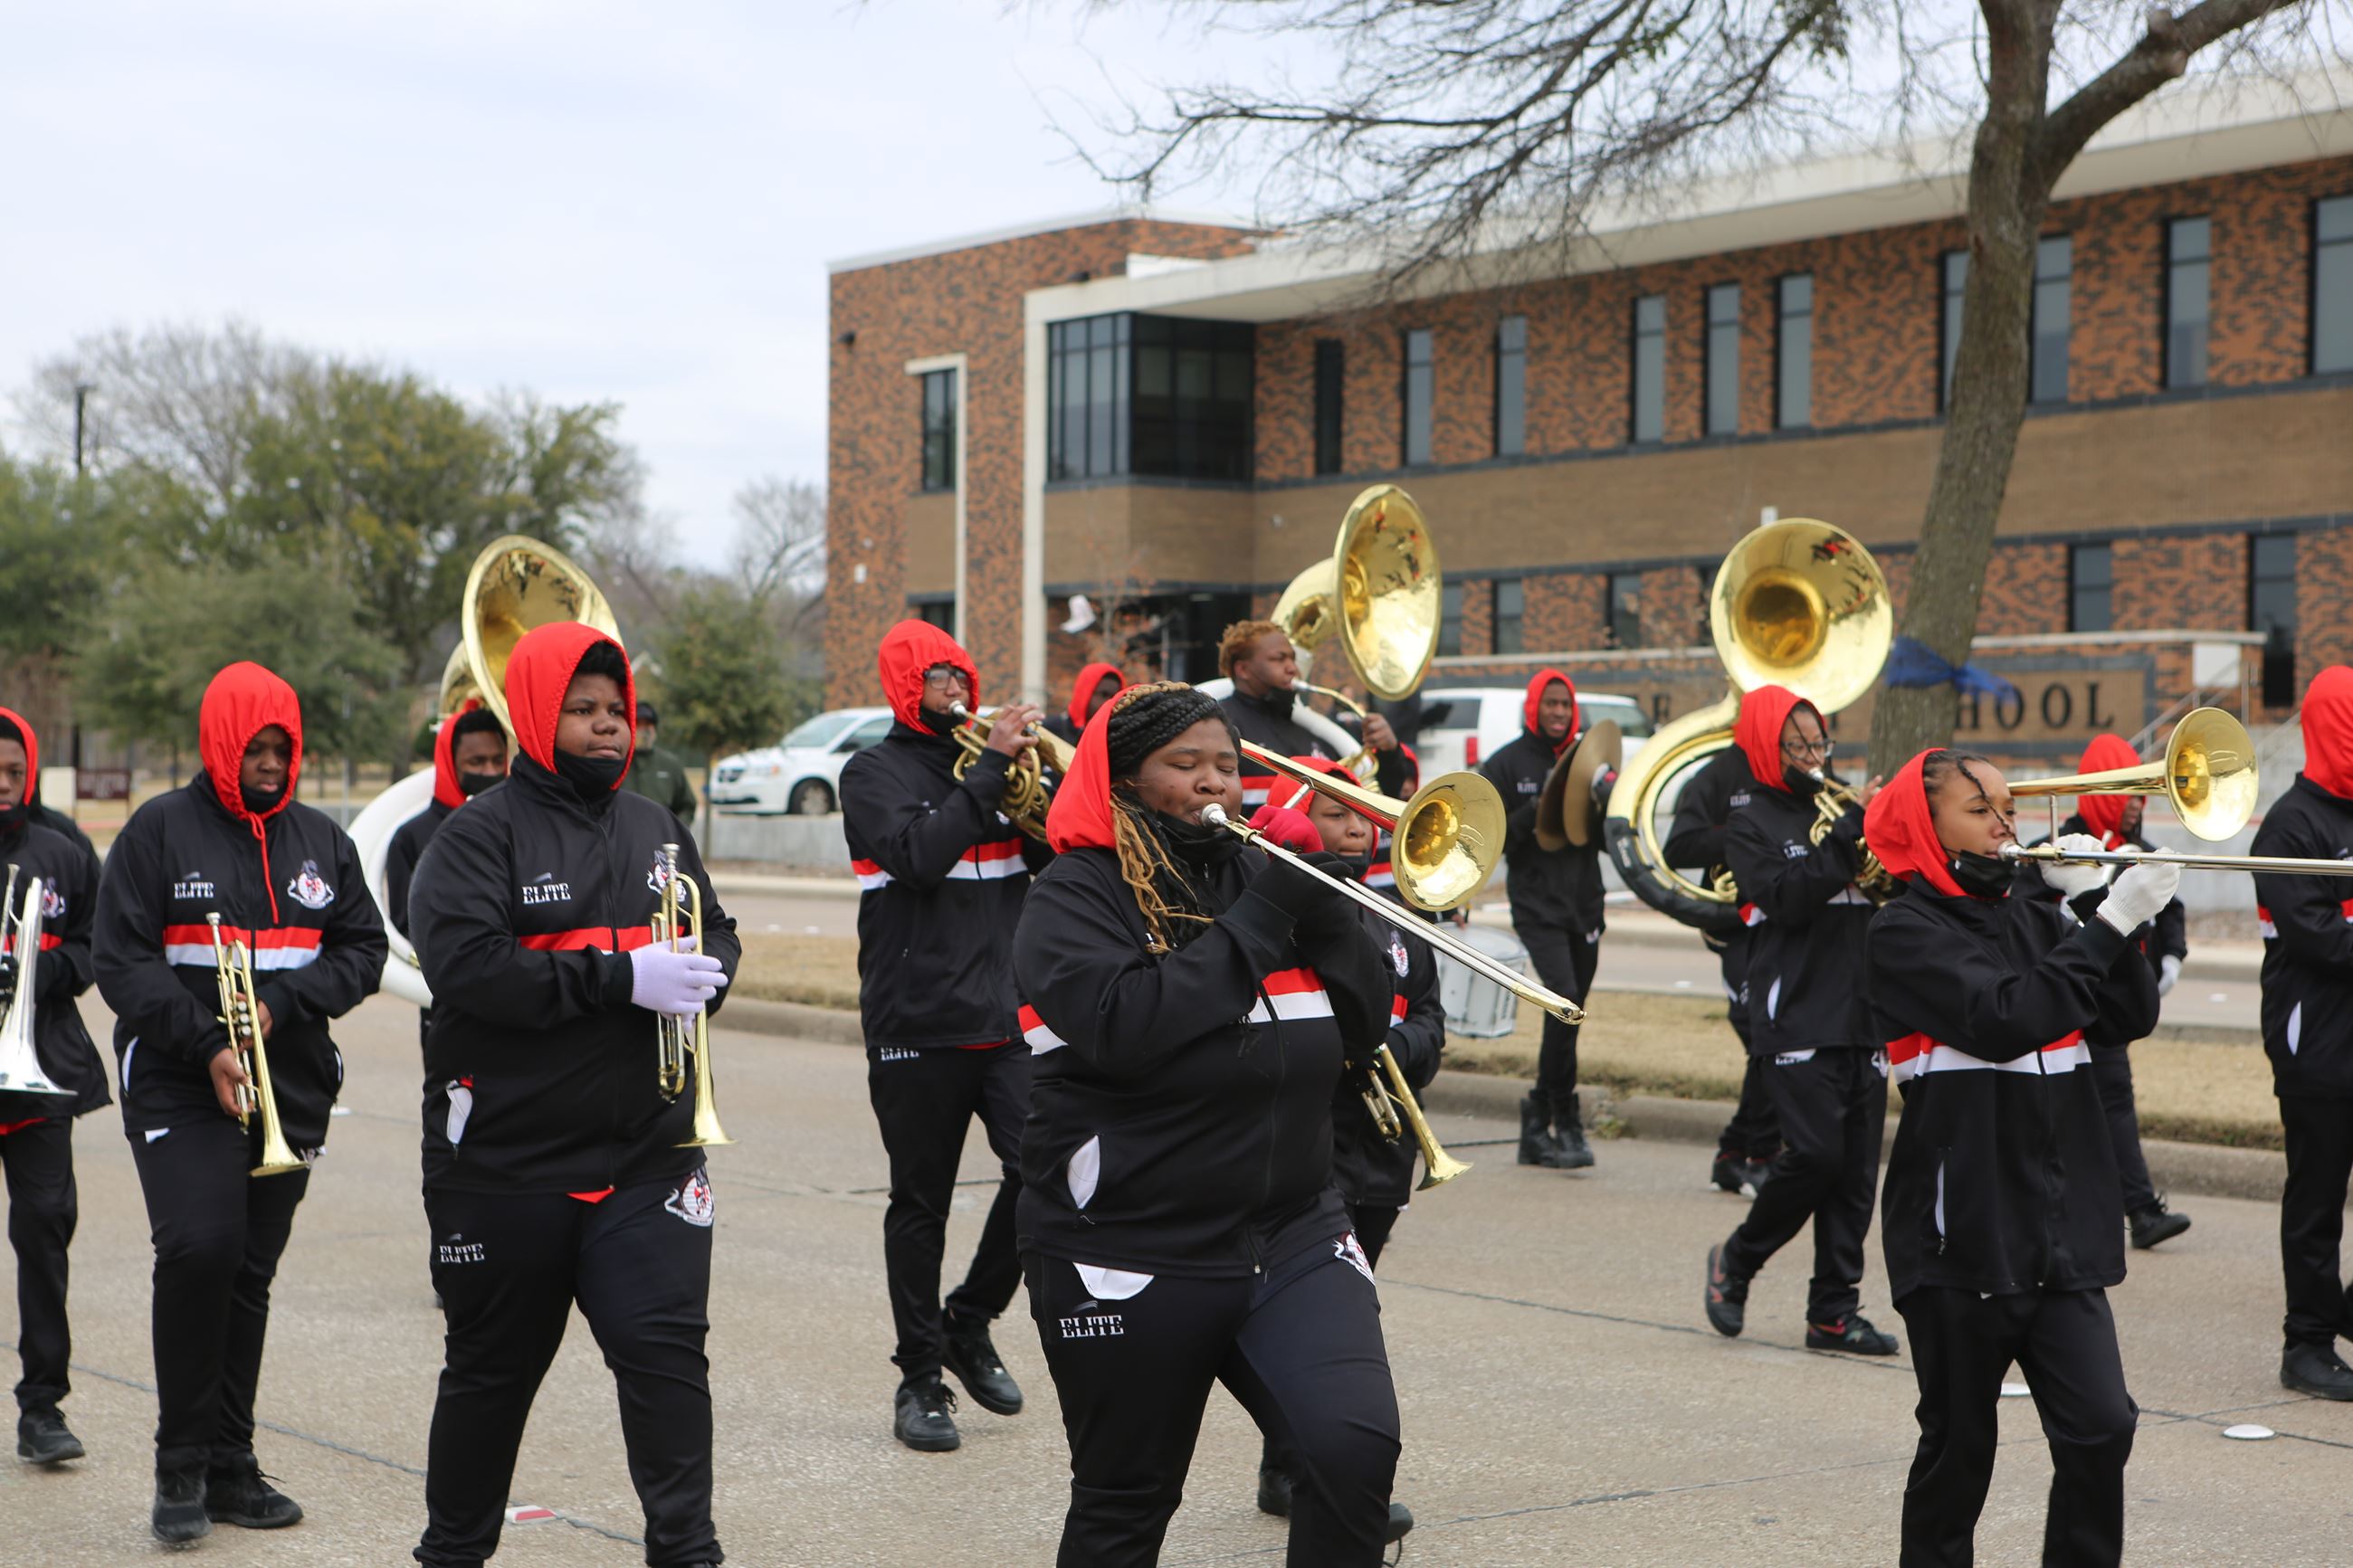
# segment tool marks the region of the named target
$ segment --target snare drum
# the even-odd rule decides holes
[[[1493,1038],[1509,1036],[1514,1030],[1519,997],[1500,984],[1477,973],[1440,953],[1437,955],[1440,997],[1449,1033],[1471,1038]],[[1527,972],[1527,951],[1508,928],[1473,924],[1452,929],[1451,935],[1525,976]]]

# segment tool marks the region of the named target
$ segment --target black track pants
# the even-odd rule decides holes
[[[559,1194],[494,1194],[428,1188],[424,1197],[431,1231],[432,1278],[446,1311],[445,1361],[430,1431],[426,1493],[428,1524],[414,1557],[438,1568],[474,1568],[496,1551],[522,1433],[537,1389],[561,1342],[576,1302],[615,1377],[628,1468],[645,1514],[647,1563],[658,1568],[720,1560],[712,1521],[712,1421],[706,1352],[713,1209],[707,1173],[684,1178],[618,1189],[594,1205]]]
[[[1924,1286],[1899,1303],[1921,1393],[1916,1413],[1922,1434],[1903,1499],[1901,1568],[1965,1568],[1973,1562],[1973,1537],[1995,1464],[2000,1384],[2014,1361],[2032,1392],[2054,1465],[2042,1563],[2048,1568],[2111,1568],[2122,1552],[2125,1468],[2133,1446],[2137,1411],[2126,1388],[2113,1317],[2104,1290],[1980,1297],[1976,1291]]]
[[[1587,934],[1561,928],[1515,924],[1514,929],[1543,985],[1581,1005],[1585,1001],[1598,968],[1599,931],[1588,941]],[[1579,1027],[1546,1014],[1543,1022],[1536,1077],[1536,1092],[1540,1100],[1548,1105],[1557,1124],[1573,1114],[1577,1079],[1577,1047]]]
[[[145,1199],[154,1252],[152,1330],[159,1407],[156,1463],[159,1471],[233,1464],[252,1453],[255,1395],[267,1332],[270,1287],[308,1184],[309,1170],[263,1177],[248,1174],[259,1159],[260,1121],[256,1117],[249,1131],[225,1115],[157,1131],[132,1131],[131,1143]]]
[[[965,1279],[944,1303],[947,1316],[985,1323],[1003,1312],[1021,1282],[1021,1263],[1014,1242],[1020,1137],[1029,1110],[1030,1051],[1019,1042],[986,1048],[868,1053],[870,1097],[890,1160],[891,1193],[884,1221],[884,1253],[896,1341],[893,1360],[907,1379],[937,1374],[941,1366],[944,1328],[939,1290],[948,1212],[970,1121],[977,1116],[1002,1166],[1001,1180]]]
[[[2340,1248],[2349,1176],[2353,1176],[2353,1100],[2283,1098],[2280,1102],[2288,1165],[2279,1220],[2286,1300],[2284,1339],[2328,1346],[2337,1335],[2353,1336],[2353,1319],[2343,1278]]]
[[[2127,1216],[2153,1205],[2157,1196],[2142,1149],[2128,1050],[2121,1048],[2092,1050],[2091,1069],[2107,1122],[2109,1135],[2119,1173],[2124,1209]]]
[[[1766,1083],[1764,1066],[1749,1051],[1751,1042],[1746,973],[1749,942],[1747,931],[1733,932],[1720,954],[1728,1019],[1746,1059],[1736,1111],[1719,1135],[1719,1152],[1739,1159],[1770,1161],[1778,1154],[1781,1145],[1778,1118]]]
[[[61,1115],[0,1135],[0,1165],[5,1165],[9,1238],[16,1256],[21,1378],[15,1390],[21,1411],[55,1409],[69,1392],[70,1334],[67,1310],[69,1247],[77,1226],[78,1202],[71,1148],[72,1120]]]
[[[1131,1275],[1085,1278],[1072,1262],[1031,1254],[1025,1259],[1033,1315],[1062,1409],[1071,1458],[1071,1498],[1057,1561],[1059,1568],[1132,1568],[1156,1563],[1169,1520],[1178,1505],[1209,1389],[1221,1381],[1283,1453],[1294,1479],[1288,1552],[1289,1568],[1367,1568],[1381,1562],[1388,1501],[1399,1449],[1398,1415],[1371,1276],[1342,1237],[1276,1264],[1264,1277],[1211,1279]]]
[[[1886,1081],[1884,1053],[1856,1047],[1828,1047],[1764,1058],[1763,1071],[1786,1142],[1747,1216],[1726,1245],[1726,1267],[1742,1277],[1752,1276],[1811,1219],[1814,1229],[1814,1270],[1809,1292],[1809,1321],[1834,1325],[1857,1307],[1884,1129]]]
[[[1350,1203],[1348,1208],[1355,1234],[1369,1265],[1377,1268],[1380,1256],[1399,1217],[1405,1210],[1405,1205]]]

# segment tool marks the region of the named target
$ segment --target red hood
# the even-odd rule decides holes
[[[24,799],[29,802],[37,793],[39,776],[37,739],[32,726],[21,715],[11,710],[0,707],[0,719],[15,726],[19,734],[26,754],[26,772]]]
[[[1916,875],[1947,896],[1964,896],[1949,872],[1949,856],[1936,833],[1924,780],[1924,764],[1933,749],[1916,754],[1876,794],[1865,812],[1864,832],[1867,847],[1891,874],[1908,881]]]
[[[1754,779],[1766,786],[1788,792],[1781,743],[1782,729],[1791,712],[1800,706],[1813,706],[1784,686],[1765,684],[1744,694],[1735,729],[1735,740],[1747,758]]]
[[[2339,797],[2353,798],[2353,668],[2337,664],[2322,669],[2309,684],[2302,711],[2302,728],[2306,756],[2303,774],[2320,787]]]
[[[582,658],[597,644],[608,644],[620,653],[625,672],[629,668],[625,649],[617,638],[580,622],[554,622],[538,626],[517,642],[508,661],[504,679],[512,731],[519,749],[543,767],[554,772],[554,738],[565,695]],[[637,701],[632,671],[624,680],[623,703],[629,721],[629,742],[622,775],[626,779],[628,762],[633,761]]]
[[[303,750],[299,699],[284,679],[257,663],[240,661],[222,668],[209,683],[201,700],[199,719],[199,754],[220,804],[234,816],[248,822],[259,838],[263,824],[295,797]],[[280,798],[266,813],[253,814],[245,807],[240,788],[241,765],[247,747],[258,733],[273,724],[285,729],[290,743],[290,765]]]
[[[2126,795],[2087,794],[2078,798],[2076,813],[2089,830],[2113,849],[2121,840],[2121,822],[2129,799]],[[2126,741],[2112,732],[2094,735],[2084,750],[2077,770],[2085,773],[2137,766],[2141,759]]]
[[[1073,685],[1067,713],[1073,728],[1083,728],[1090,717],[1086,708],[1097,685],[1107,676],[1119,679],[1123,690],[1127,683],[1117,666],[1101,661],[1086,665],[1079,673]]]
[[[1109,718],[1128,695],[1124,692],[1099,707],[1086,724],[1076,746],[1071,769],[1053,792],[1046,824],[1049,846],[1059,854],[1077,847],[1113,847],[1114,841],[1107,734]],[[914,623],[903,623],[892,635]],[[889,657],[886,638],[885,668]]]
[[[1557,680],[1567,688],[1572,704],[1572,713],[1569,726],[1563,738],[1552,746],[1556,756],[1566,751],[1578,734],[1581,727],[1581,710],[1577,703],[1575,684],[1567,675],[1557,669],[1547,668],[1536,672],[1528,682],[1523,704],[1524,726],[1528,732],[1541,737],[1539,720],[1539,706],[1544,692],[1550,683]]]
[[[454,759],[454,741],[459,720],[481,706],[479,700],[470,699],[456,711],[445,717],[436,735],[434,801],[453,809],[464,804],[466,797],[460,786]]]
[[[1277,778],[1269,796],[1271,804],[1299,811],[1303,816],[1306,803],[1303,797],[1311,793],[1308,786],[1285,778]],[[1353,784],[1356,779],[1334,760],[1319,756],[1293,756],[1286,760],[1300,767],[1328,775],[1341,777]],[[1274,798],[1278,794],[1283,798],[1278,800]]]
[[[890,708],[900,721],[925,732],[940,732],[920,717],[924,672],[944,663],[963,670],[971,689],[967,701],[974,713],[981,712],[981,697],[976,667],[969,654],[949,634],[927,622],[911,619],[900,622],[885,634],[878,648],[878,667],[881,687]]]

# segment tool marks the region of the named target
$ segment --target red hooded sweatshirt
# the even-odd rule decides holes
[[[895,717],[902,723],[926,733],[944,734],[953,721],[943,720],[937,728],[926,720],[921,708],[925,671],[944,664],[963,671],[970,689],[966,705],[976,714],[981,710],[981,696],[976,666],[968,652],[944,630],[924,621],[912,619],[900,622],[885,634],[878,648],[878,673],[883,694]]]
[[[2332,795],[2353,800],[2353,668],[2338,665],[2323,668],[2309,684],[2302,711],[2301,722],[2306,755],[2302,775]]]
[[[1735,729],[1735,741],[1746,757],[1756,781],[1768,787],[1788,793],[1782,742],[1782,729],[1791,712],[1801,705],[1814,711],[1813,705],[1785,687],[1767,683],[1744,694]]]
[[[222,668],[208,686],[200,703],[199,753],[217,798],[231,816],[245,823],[256,840],[262,860],[265,884],[269,887],[274,922],[280,919],[276,883],[269,863],[266,823],[295,798],[302,754],[302,737],[299,700],[290,684],[259,664],[242,660]],[[283,789],[269,810],[257,814],[245,807],[240,784],[243,755],[255,736],[272,724],[283,728],[290,740],[290,754]]]
[[[1125,689],[1126,683],[1118,668],[1111,663],[1099,661],[1086,665],[1079,673],[1074,682],[1067,712],[1072,730],[1082,731],[1091,716],[1090,710],[1096,686],[1107,677],[1119,681],[1121,689]]]
[[[609,645],[619,654],[625,673],[629,665],[621,643],[606,633],[580,622],[556,622],[537,627],[516,643],[506,668],[505,683],[511,722],[519,749],[543,768],[554,772],[555,735],[565,693],[583,658],[598,643]],[[628,723],[628,741],[621,777],[627,777],[626,761],[634,756],[636,699],[633,673],[627,673],[623,682],[622,699]]]
[[[26,777],[21,800],[29,801],[37,790],[39,776],[37,740],[33,728],[21,715],[7,708],[0,708],[0,720],[14,726],[18,733],[26,754]]]
[[[460,784],[454,757],[454,744],[459,721],[482,705],[478,700],[469,700],[456,712],[446,716],[436,735],[434,801],[447,808],[454,809],[463,805],[466,797]]]
[[[2123,841],[2121,826],[2128,797],[2119,795],[2087,794],[2079,798],[2075,813],[2090,832],[2099,837],[2106,847],[2114,849]],[[2089,741],[2079,763],[2079,773],[2103,772],[2138,765],[2141,759],[2126,741],[2112,733],[2101,733]]]
[[[1096,709],[1085,726],[1075,749],[1071,768],[1055,791],[1047,815],[1048,845],[1058,854],[1080,847],[1111,848],[1115,844],[1110,787],[1107,732],[1110,717],[1125,700],[1129,692],[1124,691]]]
[[[1579,734],[1581,728],[1581,711],[1577,703],[1575,685],[1565,673],[1547,667],[1539,670],[1530,679],[1525,690],[1523,708],[1524,726],[1528,733],[1541,737],[1540,707],[1545,691],[1551,683],[1557,681],[1567,689],[1572,707],[1568,729],[1558,742],[1548,742],[1556,757],[1566,751]]]
[[[1962,897],[1962,890],[1948,870],[1951,858],[1935,831],[1932,808],[1925,787],[1924,764],[1931,751],[1924,751],[1907,762],[1874,796],[1865,812],[1864,834],[1867,846],[1889,872],[1906,882],[1917,876],[1947,896]]]

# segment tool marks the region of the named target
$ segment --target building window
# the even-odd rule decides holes
[[[2059,403],[2068,399],[2072,245],[2070,236],[2056,236],[2037,241],[2031,311],[2031,402]]]
[[[2104,632],[2112,629],[2113,561],[2111,545],[2102,543],[2072,545],[2069,557],[2069,630],[2074,632]]]
[[[2164,350],[2165,384],[2168,387],[2193,387],[2204,384],[2208,379],[2211,220],[2203,216],[2172,220],[2167,226],[2168,264]]]
[[[2353,370],[2353,195],[2319,201],[2315,205],[2315,238],[2312,359],[2315,374]]]
[[[1941,323],[1940,408],[1950,410],[1952,383],[1961,339],[1963,302],[1970,257],[1965,249],[1946,252],[1941,259]]]
[[[1518,456],[1525,451],[1525,375],[1527,343],[1527,324],[1525,316],[1509,316],[1499,321],[1496,341],[1494,402],[1494,437],[1497,456]]]
[[[1443,581],[1441,588],[1441,617],[1435,653],[1441,658],[1461,654],[1464,587],[1460,578]]]
[[[1524,651],[1525,584],[1519,579],[1507,579],[1495,582],[1493,623],[1493,651],[1497,654],[1516,654]]]
[[[1640,615],[1641,577],[1638,573],[1609,574],[1607,580],[1607,628],[1609,646],[1619,648],[1632,648],[1643,646]]]
[[[1345,345],[1340,340],[1322,339],[1314,342],[1314,473],[1321,475],[1336,474],[1342,470],[1342,441],[1344,402]]]
[[[1797,428],[1810,426],[1812,280],[1810,275],[1791,275],[1778,280],[1778,331],[1777,341],[1777,424],[1779,428]]]
[[[1402,460],[1407,467],[1425,465],[1431,461],[1432,407],[1434,397],[1434,359],[1433,332],[1428,330],[1414,330],[1405,332],[1401,400],[1403,412]]]
[[[1739,287],[1736,284],[1712,286],[1706,290],[1705,370],[1706,433],[1712,436],[1737,434],[1739,416]]]
[[[1049,475],[1054,479],[1075,479],[1124,474],[1128,471],[1130,316],[1116,314],[1049,324]]]
[[[1133,474],[1247,481],[1252,469],[1255,328],[1248,324],[1120,313],[1049,324],[1049,479],[1069,480]]]
[[[1635,443],[1653,443],[1662,439],[1664,405],[1666,300],[1662,295],[1641,297],[1634,301],[1633,317],[1630,437]]]
[[[910,603],[910,614],[913,618],[921,620],[953,634],[955,629],[955,602],[951,596]]]
[[[2292,707],[2297,695],[2295,651],[2296,628],[2296,539],[2293,533],[2259,535],[2250,539],[2249,563],[2248,628],[2265,635],[2263,658],[2263,700],[2269,707]]]
[[[955,405],[956,372],[952,369],[925,373],[921,376],[922,458],[921,489],[927,492],[951,490],[955,488],[956,410]]]

